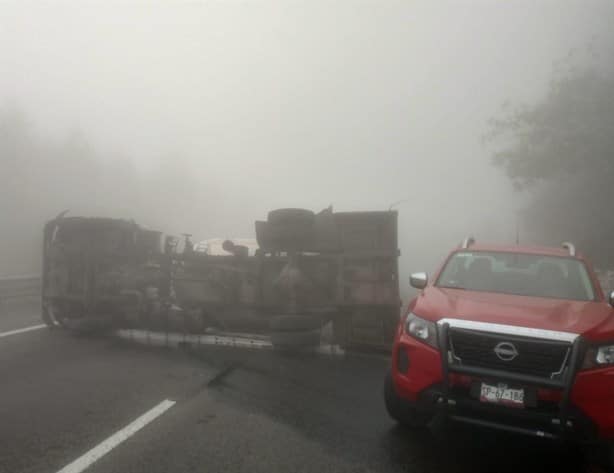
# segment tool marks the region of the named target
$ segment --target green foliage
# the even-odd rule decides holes
[[[492,119],[485,138],[497,146],[493,158],[494,164],[503,168],[518,190],[532,190],[533,203],[525,211],[525,224],[537,238],[549,243],[569,238],[573,238],[602,265],[614,265],[614,228],[611,205],[614,200],[614,73],[607,69],[571,67],[564,73],[557,73],[544,100],[532,106],[505,107],[500,116]]]
[[[2,218],[2,245],[0,249],[0,276],[5,275],[30,273],[39,271],[43,223],[65,210],[70,210],[69,215],[104,216],[133,219],[142,224],[169,232],[196,231],[193,215],[207,219],[204,211],[193,208],[211,200],[207,187],[195,181],[189,167],[176,158],[165,160],[166,165],[151,174],[137,173],[129,159],[114,152],[102,153],[94,148],[81,133],[76,132],[59,141],[45,137],[36,131],[25,115],[15,108],[0,108],[0,214]]]
[[[552,82],[550,90],[544,101],[532,107],[521,107],[505,111],[502,117],[492,119],[487,137],[492,140],[505,141],[507,145],[497,150],[493,158],[496,165],[502,166],[514,183],[520,187],[532,186],[543,180],[550,180],[586,171],[599,175],[604,172],[611,173],[614,149],[614,77],[590,70],[565,75]]]

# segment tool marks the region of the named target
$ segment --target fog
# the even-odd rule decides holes
[[[482,240],[515,241],[516,212],[526,204],[523,195],[516,193],[500,169],[491,165],[491,150],[481,142],[488,121],[505,102],[530,103],[546,92],[554,62],[606,33],[613,13],[609,1],[411,1],[399,2],[317,1],[295,2],[262,0],[251,2],[220,1],[111,3],[0,3],[0,108],[3,118],[3,148],[2,230],[5,239],[0,258],[0,275],[36,271],[41,223],[68,207],[72,214],[100,214],[128,218],[173,232],[192,232],[198,238],[253,236],[253,222],[277,207],[304,207],[317,210],[332,204],[336,210],[373,210],[397,208],[400,218],[401,267],[403,278],[412,270],[433,270],[443,253],[469,233]]]

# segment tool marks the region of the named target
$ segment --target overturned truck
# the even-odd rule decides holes
[[[229,241],[224,243],[225,255],[214,255],[196,250],[187,237],[184,241],[142,228],[131,222],[92,219],[58,218],[48,224],[45,231],[45,257],[43,284],[43,313],[47,323],[73,327],[136,327],[163,331],[237,333],[255,333],[268,336],[275,347],[288,349],[307,348],[320,344],[323,332],[328,334],[329,342],[346,347],[385,349],[390,347],[399,314],[397,212],[334,212],[330,208],[316,214],[305,209],[279,209],[270,212],[266,220],[256,222],[258,249],[253,255],[244,247]],[[102,227],[114,229],[101,232],[95,230]]]

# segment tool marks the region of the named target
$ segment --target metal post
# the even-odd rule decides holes
[[[169,309],[168,305],[165,311],[165,328],[164,326],[165,334],[165,345],[168,349],[169,340],[169,336],[168,329],[169,322],[168,320],[170,308]]]
[[[146,338],[146,342],[148,346],[151,344],[150,336],[151,328],[151,310],[147,310],[146,314],[147,320],[147,328],[146,326],[147,333]]]
[[[448,401],[449,385],[449,372],[448,359],[449,337],[449,323],[444,323],[441,327],[440,338],[439,336],[440,350],[441,361],[442,379],[442,393],[444,405],[447,406]]]
[[[187,342],[187,321],[186,323],[187,315],[187,311],[185,310],[183,310],[183,315],[182,320],[183,318],[182,328],[183,336],[183,340],[184,348]]]
[[[200,329],[198,335],[198,346],[200,347],[202,343],[202,338],[203,332],[206,328],[205,327],[205,317],[204,312],[202,309],[200,312],[201,320],[201,324]]]
[[[582,337],[578,337],[573,344],[569,363],[565,379],[565,384],[560,405],[560,428],[563,433],[567,428],[567,422],[569,415],[569,411],[571,392],[574,382],[576,373],[578,369],[579,359],[580,354],[583,343]]]

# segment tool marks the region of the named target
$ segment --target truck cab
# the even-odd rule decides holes
[[[136,318],[146,304],[146,298],[169,295],[169,265],[164,253],[162,233],[143,228],[131,221],[106,218],[68,217],[61,216],[47,223],[44,228],[42,290],[42,313],[44,321],[51,327],[59,325],[72,328],[91,329],[109,326],[129,318]]]

